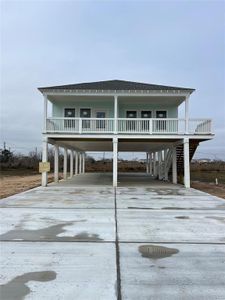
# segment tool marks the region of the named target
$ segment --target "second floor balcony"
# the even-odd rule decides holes
[[[205,135],[212,134],[212,123],[210,119],[187,119],[189,120],[174,118],[150,118],[148,119],[138,118],[73,118],[51,117],[46,119],[46,127],[44,131],[45,133],[72,134],[131,134],[139,135],[137,134],[152,135],[169,134],[173,135],[176,134],[180,135],[185,134]]]

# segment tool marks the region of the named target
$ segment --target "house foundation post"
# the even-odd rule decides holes
[[[145,161],[146,165],[146,173],[149,173],[149,154],[150,153],[146,152],[146,163]]]
[[[63,177],[65,181],[67,178],[67,156],[68,152],[67,148],[64,148],[64,157],[63,172]]]
[[[149,153],[149,172],[152,177],[153,172],[152,169],[153,166],[152,161],[152,153]]]
[[[56,184],[59,180],[59,147],[58,145],[54,145],[54,181]]]
[[[156,152],[154,152],[153,155],[153,174],[156,178],[157,175],[156,164]]]
[[[117,138],[113,138],[113,187],[117,187],[118,175],[118,140]]]
[[[158,154],[158,177],[160,181],[162,178],[162,171],[161,173],[162,169],[161,171],[162,167],[162,151],[159,151]]]
[[[172,180],[173,184],[177,184],[177,157],[176,152],[176,148],[175,146],[172,150]]]
[[[78,173],[78,153],[76,150],[75,155],[75,175],[79,174]]]
[[[190,166],[189,149],[189,140],[188,138],[184,138],[184,142],[183,140],[184,146],[183,148],[184,152],[184,185],[186,188],[190,188]]]
[[[42,162],[47,162],[48,160],[48,139],[46,136],[43,140],[42,145]],[[42,172],[42,186],[45,187],[47,186],[48,180],[48,173],[46,172]]]
[[[70,178],[74,177],[73,176],[73,165],[74,159],[73,150],[70,150]]]
[[[82,173],[85,173],[85,153],[83,153],[83,157],[82,166]]]
[[[169,155],[169,149],[165,149],[164,152],[164,175],[165,181],[168,181],[168,171]]]
[[[82,174],[82,153],[79,153],[79,174]]]

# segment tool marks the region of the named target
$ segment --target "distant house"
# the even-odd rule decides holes
[[[117,186],[118,151],[133,152],[146,152],[146,171],[156,178],[168,180],[168,173],[172,171],[172,182],[177,184],[177,173],[184,173],[184,187],[190,187],[190,168],[189,163],[199,143],[213,138],[210,119],[189,119],[189,98],[195,89],[159,85],[119,80],[111,80],[95,82],[74,84],[39,88],[44,97],[43,157],[43,162],[47,161],[47,143],[54,145],[55,149],[55,181],[58,181],[58,155],[59,147],[64,147],[64,178],[67,178],[67,155],[70,150],[70,176],[84,172],[85,166],[85,151],[113,151],[113,186]],[[178,118],[178,107],[185,101],[185,118]],[[42,174],[42,185],[47,186],[47,172]],[[52,102],[52,111],[50,117],[48,113],[48,102]]]

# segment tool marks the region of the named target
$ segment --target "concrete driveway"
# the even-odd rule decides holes
[[[0,229],[1,249],[1,299],[80,299],[84,300],[131,299],[225,299],[225,200],[192,189],[186,190],[180,186],[153,183],[149,186],[127,187],[119,187],[116,192],[109,186],[77,186],[68,182],[43,188],[38,188],[1,200],[1,225]]]

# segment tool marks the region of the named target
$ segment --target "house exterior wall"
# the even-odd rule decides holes
[[[100,110],[106,110],[106,118],[114,118],[114,105],[113,101],[96,101],[98,100],[90,101],[81,101],[78,100],[74,101],[64,101],[60,102],[58,101],[52,103],[52,117],[64,117],[64,108],[75,108],[75,117],[80,117],[80,108],[91,108],[91,117],[94,118],[96,117],[95,111]],[[152,111],[152,117],[155,118],[157,110],[167,110],[167,118],[178,118],[178,107],[169,105],[157,104],[153,104],[152,105],[150,101],[146,101],[146,103],[126,103],[126,104],[118,102],[118,118],[126,118],[126,110],[137,110],[137,118],[141,118],[141,110],[148,110]]]

